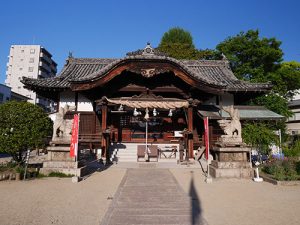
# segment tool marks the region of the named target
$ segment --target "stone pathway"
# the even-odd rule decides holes
[[[184,192],[168,169],[144,168],[137,169],[128,169],[126,174],[123,179],[105,216],[100,225],[109,225],[128,224],[132,225],[137,224],[179,224],[184,225],[193,224],[202,225],[207,224],[201,217],[202,211],[200,201],[198,198],[192,180],[189,195],[189,196]]]

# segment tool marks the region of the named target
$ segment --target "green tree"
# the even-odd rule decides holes
[[[280,47],[281,42],[273,38],[259,38],[259,30],[250,30],[246,32],[240,32],[238,35],[228,38],[219,44],[217,45],[216,49],[221,52],[227,57],[231,64],[233,71],[238,78],[241,79],[249,80],[253,82],[261,82],[268,81],[268,73],[276,71],[280,67],[280,63],[282,60],[283,53]]]
[[[297,62],[288,62],[282,63],[282,59],[283,53],[280,47],[281,42],[273,38],[260,38],[258,30],[250,30],[246,32],[241,32],[237,35],[229,38],[217,45],[217,50],[223,53],[227,57],[231,64],[232,69],[234,73],[239,79],[243,79],[252,82],[271,82],[273,85],[273,91],[264,96],[261,96],[253,100],[252,103],[266,106],[269,109],[286,117],[292,116],[292,112],[288,109],[288,102],[295,94],[300,87],[300,64]],[[281,128],[283,123],[280,124]]]
[[[51,120],[44,112],[40,107],[27,102],[20,102],[10,101],[0,105],[0,152],[11,154],[14,160],[20,164],[24,163],[24,152],[28,149],[33,149],[44,146],[45,142],[45,138],[51,134],[53,125]]]
[[[159,50],[166,53],[171,57],[178,59],[197,59],[197,56],[198,52],[194,45],[192,35],[187,31],[183,29],[178,27],[176,27],[172,28],[163,34],[161,41],[158,47]]]
[[[277,93],[283,97],[288,100],[291,100],[300,88],[300,63],[298,62],[293,61],[289,62],[285,62],[281,64],[279,69],[275,72],[271,73],[268,75],[268,79],[272,82],[274,86],[273,90]]]
[[[268,124],[261,122],[255,122],[251,123],[247,123],[243,125],[242,135],[243,139],[244,142],[248,144],[257,149],[262,153],[264,154],[268,154],[269,152],[269,147],[270,145],[278,142],[278,138],[272,130],[268,125]]]

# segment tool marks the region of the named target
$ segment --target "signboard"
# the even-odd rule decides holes
[[[204,117],[204,130],[205,146],[205,156],[208,161],[209,153],[209,122],[208,117]]]
[[[79,125],[79,114],[75,114],[74,116],[72,130],[72,134],[70,148],[70,157],[77,157],[78,149],[78,141]]]

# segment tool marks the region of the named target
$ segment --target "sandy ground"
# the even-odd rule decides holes
[[[77,183],[72,183],[70,178],[51,178],[37,179],[29,181],[4,181],[0,182],[0,225],[26,225],[24,224],[41,225],[55,224],[64,225],[80,225],[84,224],[91,225],[99,225],[101,220],[105,213],[111,201],[107,198],[113,196],[126,171],[125,169],[117,168],[110,168],[104,171],[95,173],[84,181]]]
[[[27,224],[40,225],[56,224],[73,225],[81,224],[98,225],[106,212],[111,202],[108,198],[113,196],[117,189],[126,171],[125,168],[111,167],[104,171],[95,173],[85,180],[79,183],[72,183],[70,178],[51,178],[39,179],[28,181],[0,181],[0,225],[23,225]],[[209,225],[251,225],[256,224],[265,225],[300,224],[300,186],[276,186],[265,182],[261,183],[256,183],[250,180],[229,179],[215,180],[210,184],[204,183],[204,177],[200,169],[195,169],[170,169],[178,182],[186,193],[193,196],[194,201],[198,202],[202,215]]]
[[[210,225],[251,225],[255,224],[266,225],[281,225],[285,224],[292,225],[300,225],[300,186],[279,186],[264,182],[260,183],[256,183],[250,180],[229,179],[215,180],[210,184],[204,183],[204,178],[200,170],[184,169],[169,169],[173,174],[186,193],[190,194],[196,190],[197,199],[202,210],[202,215]]]

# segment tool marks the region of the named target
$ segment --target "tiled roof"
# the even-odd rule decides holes
[[[168,62],[176,65],[186,72],[193,78],[204,84],[214,86],[226,91],[263,91],[271,89],[271,84],[261,83],[251,83],[243,81],[237,79],[229,68],[228,61],[224,60],[179,60],[165,56],[152,54],[133,54],[121,59],[86,58],[68,58],[66,64],[59,75],[53,78],[39,79],[35,79],[23,77],[22,81],[28,89],[42,88],[61,89],[66,89],[70,88],[72,82],[75,83],[80,83],[100,79],[107,74],[106,73],[120,64],[129,61],[149,60]]]
[[[233,107],[237,109],[238,109],[240,114],[240,119],[243,120],[273,120],[278,120],[286,118],[262,106],[245,106],[237,105]],[[213,119],[230,118],[230,115],[220,107],[213,105],[201,105],[198,111],[199,114],[204,117],[208,117],[209,119]]]

